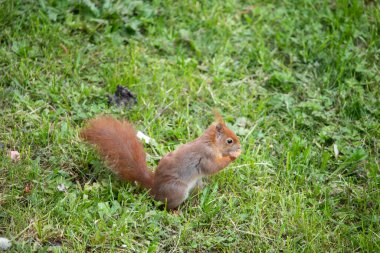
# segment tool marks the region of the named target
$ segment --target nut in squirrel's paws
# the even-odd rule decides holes
[[[237,150],[239,151],[230,152],[230,156],[234,158],[238,158],[236,157],[240,156],[241,152],[241,150]]]

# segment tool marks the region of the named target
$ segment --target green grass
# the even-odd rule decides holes
[[[54,0],[24,1],[6,0],[0,3],[0,140],[3,145],[0,169],[0,235],[13,240],[12,252],[121,252],[210,251],[249,252],[380,252],[380,167],[379,163],[380,113],[380,7],[377,1],[334,0],[328,1],[299,0],[287,1],[160,1],[62,1]],[[94,151],[78,139],[78,132],[86,120],[100,114],[111,114],[118,118],[127,118],[139,129],[156,140],[158,145],[145,145],[149,164],[153,168],[164,154],[197,137],[213,121],[212,108],[218,108],[241,139],[244,151],[241,157],[225,170],[209,179],[206,187],[180,207],[180,216],[161,210],[145,191],[134,185],[121,182],[107,170]],[[108,106],[106,96],[114,92],[118,83],[128,87],[138,96],[138,104],[129,109]],[[22,159],[15,164],[7,157],[6,150],[19,150]],[[66,185],[67,192],[58,191],[57,186]],[[334,144],[339,149],[339,156],[334,155]]]

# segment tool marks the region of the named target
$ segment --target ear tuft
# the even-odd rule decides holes
[[[220,113],[215,109],[213,109],[213,112],[215,117],[215,121],[219,124],[224,125],[224,121]]]

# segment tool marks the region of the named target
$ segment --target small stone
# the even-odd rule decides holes
[[[65,192],[66,192],[67,189],[65,185],[63,184],[59,184],[57,187],[58,191]]]
[[[9,239],[2,237],[0,237],[0,250],[3,250],[4,251],[9,249],[12,245]]]

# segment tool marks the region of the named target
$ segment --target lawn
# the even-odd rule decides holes
[[[234,0],[216,1],[121,1],[0,0],[0,187],[0,236],[12,240],[11,252],[346,252],[380,252],[380,6],[378,1],[333,0],[241,1]],[[104,165],[95,151],[79,139],[78,133],[88,119],[104,114],[131,121],[138,129],[156,141],[145,145],[149,167],[154,168],[162,156],[200,135],[213,120],[213,108],[219,109],[227,123],[239,136],[244,152],[235,162],[218,174],[208,179],[206,187],[180,206],[178,213],[161,210],[144,189],[117,179]],[[137,96],[137,103],[128,107],[109,105],[107,96],[115,92],[117,85],[128,87]],[[18,150],[22,157],[15,163],[6,153],[12,150]]]

